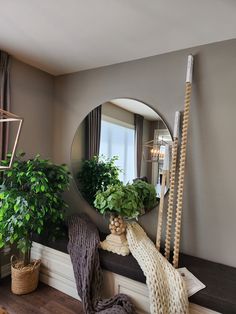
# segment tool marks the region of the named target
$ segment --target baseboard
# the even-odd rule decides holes
[[[9,263],[4,265],[1,267],[1,278],[3,278],[9,276],[11,273],[11,264]]]
[[[58,290],[79,300],[81,299],[78,295],[74,278],[73,270],[69,255],[42,245],[38,243],[34,242],[32,247],[31,256],[34,259],[41,259],[42,263],[40,273],[40,280],[46,284],[53,287]]]
[[[41,259],[42,263],[40,271],[40,280],[46,284],[58,290],[79,300],[81,300],[77,293],[76,285],[74,277],[73,268],[69,255],[64,253],[45,246],[38,243],[34,242],[32,247],[31,254],[32,259]],[[104,270],[104,284],[103,295],[108,298],[118,293],[122,292],[120,288],[124,289],[124,286],[131,287],[138,298],[142,297],[143,293],[143,287],[147,288],[146,285],[113,273]],[[150,313],[146,311],[138,310],[137,313],[140,314],[145,314]],[[149,308],[149,304],[147,307]]]

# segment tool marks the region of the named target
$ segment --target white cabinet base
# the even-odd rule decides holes
[[[34,242],[31,255],[33,259],[41,259],[42,265],[40,275],[40,280],[48,285],[73,297],[80,300],[76,288],[71,261],[69,255]],[[136,307],[139,314],[149,314],[149,300],[147,287],[145,284],[132,280],[128,278],[108,271],[104,271],[104,297],[109,297],[121,292],[129,295]],[[190,314],[209,314],[218,313],[194,304],[190,304]]]

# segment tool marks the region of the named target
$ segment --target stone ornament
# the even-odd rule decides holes
[[[120,216],[111,215],[110,218],[109,229],[111,233],[106,238],[102,243],[101,241],[101,248],[108,251],[115,253],[119,255],[123,255],[124,256],[129,254],[130,252],[127,241],[126,236],[126,224],[123,218],[119,215]]]

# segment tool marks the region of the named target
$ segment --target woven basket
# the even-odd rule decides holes
[[[27,294],[34,291],[37,288],[39,279],[39,272],[41,261],[42,260],[33,260],[32,265],[21,268],[16,268],[17,263],[18,263],[14,256],[12,256],[11,261],[11,274],[12,280],[11,289],[13,294],[20,295]]]

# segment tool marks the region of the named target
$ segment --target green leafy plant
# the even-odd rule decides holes
[[[24,265],[30,264],[30,252],[32,244],[32,238],[34,233],[41,234],[47,227],[49,223],[53,225],[56,230],[64,218],[64,210],[67,206],[62,198],[62,194],[69,186],[69,173],[66,165],[56,165],[47,160],[41,159],[38,154],[34,159],[27,160],[23,160],[24,153],[21,153],[15,160],[11,169],[5,170],[2,174],[2,184],[0,188],[0,248],[10,244],[17,243],[18,248],[24,257]],[[8,161],[2,161],[1,164],[7,164]],[[8,159],[11,157],[8,154]]]
[[[149,210],[147,209],[152,209],[157,203],[157,194],[154,186],[142,180],[136,180],[133,184],[133,185],[138,193],[140,199],[143,204],[144,209]]]
[[[94,203],[95,208],[97,208],[101,214],[110,213],[115,213],[122,216],[126,218],[134,218],[138,216],[143,205],[139,197],[138,193],[133,184],[122,185],[121,183],[117,185],[109,186],[106,191],[101,191],[97,192],[96,197]]]
[[[106,158],[103,156],[94,156],[92,159],[83,161],[81,168],[77,176],[79,185],[79,189],[83,196],[88,202],[92,207],[95,200],[96,194],[99,190],[101,191],[105,191],[109,185],[115,185],[120,183],[119,176],[121,170],[115,165],[115,161],[119,158],[117,157],[110,158]]]
[[[132,184],[123,185],[121,184],[110,186],[104,191],[98,191],[95,198],[94,205],[98,210],[101,214],[110,213],[115,213],[122,216],[126,218],[135,218],[146,211],[144,210],[152,209],[157,203],[156,191],[154,186],[145,182],[141,180],[137,180]]]

